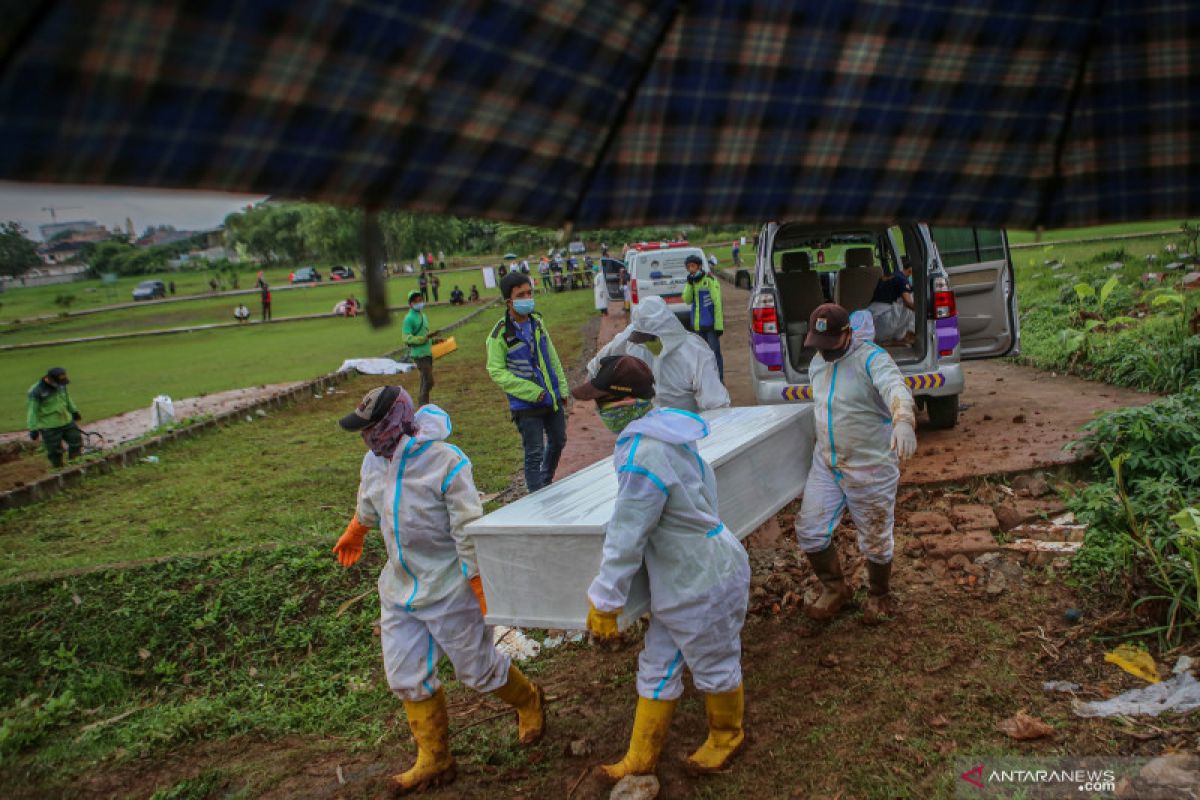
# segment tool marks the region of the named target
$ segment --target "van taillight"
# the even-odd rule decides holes
[[[762,335],[778,335],[779,331],[778,324],[778,318],[773,294],[768,293],[760,293],[755,296],[751,306],[752,320],[751,318],[753,332]]]
[[[631,304],[638,304],[638,295],[637,280],[632,278],[630,282],[631,300]]]
[[[934,296],[934,319],[944,319],[955,317],[957,313],[955,294],[951,291],[935,291]]]

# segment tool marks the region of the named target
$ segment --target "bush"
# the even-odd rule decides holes
[[[1071,567],[1074,576],[1097,590],[1122,593],[1127,603],[1152,623],[1150,629],[1171,644],[1200,625],[1200,533],[1197,529],[1194,507],[1200,506],[1200,383],[1179,393],[1144,406],[1110,412],[1085,426],[1086,436],[1079,445],[1104,454],[1094,467],[1096,481],[1072,497],[1068,503],[1079,519],[1090,526],[1083,547]]]

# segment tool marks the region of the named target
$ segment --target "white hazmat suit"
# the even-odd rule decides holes
[[[658,407],[700,411],[731,406],[730,396],[720,379],[714,354],[704,340],[688,331],[660,297],[653,296],[643,299],[634,310],[630,324],[599,351],[588,365],[589,376],[595,377],[599,369],[601,359],[608,356],[628,354],[643,360],[651,367],[655,381],[654,405]],[[662,344],[661,352],[656,355],[643,345],[628,341],[634,331],[656,337]]]
[[[591,602],[600,611],[610,612],[625,607],[632,579],[644,562],[649,576],[651,617],[638,663],[637,691],[645,699],[669,701],[681,696],[683,667],[690,668],[697,690],[707,693],[729,692],[741,686],[740,633],[747,610],[750,572],[747,555],[737,538],[719,521],[716,484],[712,469],[699,454],[695,441],[709,434],[708,424],[695,413],[662,407],[629,424],[618,438],[614,453],[619,488],[613,515],[607,526],[601,567],[587,593]]]
[[[826,549],[844,512],[848,510],[857,530],[859,548],[867,560],[881,565],[892,561],[895,498],[900,474],[897,455],[891,448],[893,425],[904,420],[915,430],[913,399],[900,371],[888,353],[872,341],[874,330],[872,315],[859,311],[850,316],[854,335],[848,353],[829,364],[819,352],[813,357],[809,370],[815,408],[816,446],[796,525],[797,536],[801,549],[810,554]]]
[[[444,441],[453,429],[448,415],[435,405],[425,405],[415,413],[416,435],[403,437],[391,461],[368,452],[363,459],[356,518],[366,527],[380,527],[389,558],[378,579],[382,615],[381,634],[385,668],[390,689],[404,701],[422,701],[434,695],[440,686],[435,668],[442,653],[449,657],[461,682],[474,689],[489,692],[503,687],[508,677],[510,659],[498,653],[467,580],[478,574],[474,547],[462,533],[465,525],[483,514],[470,462],[460,449]]]

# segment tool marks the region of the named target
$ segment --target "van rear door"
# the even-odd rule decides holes
[[[965,359],[999,357],[1019,352],[1019,324],[1016,313],[1015,275],[1005,231],[998,229],[931,227],[930,232],[955,296],[960,337],[960,356]]]

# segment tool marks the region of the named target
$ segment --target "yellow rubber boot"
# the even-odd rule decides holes
[[[452,781],[456,773],[455,763],[449,747],[448,716],[443,688],[439,688],[430,699],[415,702],[404,701],[409,726],[417,745],[417,760],[407,772],[392,776],[393,788],[398,795],[443,785]]]
[[[522,745],[531,745],[539,741],[545,732],[544,691],[539,685],[532,682],[514,665],[510,665],[507,683],[502,687],[494,692],[496,696],[516,709],[518,716],[518,728],[519,740]]]
[[[600,776],[614,783],[629,775],[644,775],[653,773],[665,742],[677,700],[663,701],[639,697],[628,752],[618,763],[599,766]]]
[[[730,692],[709,694],[705,695],[709,734],[703,745],[687,759],[686,765],[690,771],[697,773],[709,773],[721,770],[740,749],[745,739],[743,727],[744,701],[744,688],[740,685]]]

